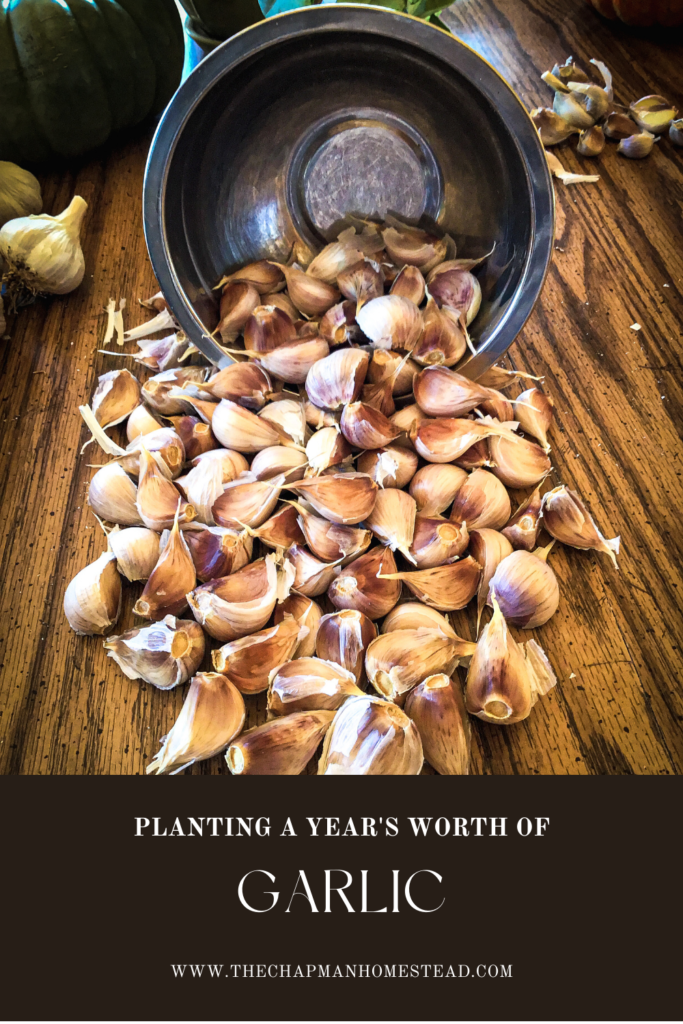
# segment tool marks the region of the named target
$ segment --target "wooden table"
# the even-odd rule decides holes
[[[683,310],[683,151],[662,140],[647,161],[624,160],[610,142],[599,160],[580,159],[569,144],[556,151],[568,169],[601,174],[599,184],[558,186],[556,251],[541,300],[509,354],[510,365],[543,376],[557,406],[552,436],[555,479],[580,491],[606,536],[622,535],[619,572],[602,556],[561,547],[550,556],[562,590],[559,612],[536,635],[557,671],[559,684],[524,723],[505,729],[474,723],[474,774],[669,774],[681,771],[683,715],[681,469]],[[182,707],[183,689],[164,693],[128,680],[105,654],[100,639],[76,637],[63,618],[62,599],[68,580],[105,548],[104,537],[85,501],[92,462],[107,461],[93,446],[78,454],[87,435],[76,407],[89,401],[100,373],[132,362],[99,355],[107,299],[127,297],[129,327],[146,319],[136,301],[156,290],[144,243],[140,201],[144,166],[151,133],[144,131],[67,171],[42,176],[46,211],[59,212],[76,192],[90,203],[83,238],[88,272],[82,287],[68,298],[37,302],[9,322],[11,338],[2,342],[2,548],[0,728],[0,764],[5,774],[141,774]],[[603,21],[582,0],[462,0],[444,16],[454,31],[506,75],[529,107],[551,102],[539,75],[570,53],[584,65],[592,56],[605,61],[614,73],[616,97],[623,104],[648,93],[663,93],[683,108],[683,47],[668,33],[643,33]],[[218,758],[194,767],[193,773],[225,773],[224,761]],[[263,718],[264,698],[249,700],[249,724]],[[471,635],[473,620],[460,617],[457,626]],[[128,610],[120,629],[133,625]]]

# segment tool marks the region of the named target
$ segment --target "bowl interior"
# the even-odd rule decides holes
[[[217,48],[188,79],[167,111],[154,144],[146,188],[146,217],[151,257],[160,278],[170,275],[181,309],[170,295],[171,305],[186,331],[196,338],[198,323],[208,333],[215,328],[219,314],[212,288],[224,272],[263,256],[285,262],[293,251],[303,259],[337,236],[346,215],[381,217],[390,212],[452,234],[460,256],[479,256],[496,249],[478,271],[483,290],[482,309],[471,327],[474,344],[483,347],[499,333],[531,269],[540,287],[547,260],[546,249],[530,268],[530,254],[552,231],[552,193],[539,141],[519,101],[493,70],[465,46],[424,24],[371,8],[347,8],[354,17],[338,24],[343,8],[307,8],[296,15],[335,11],[337,19],[308,18],[309,32],[295,31],[295,15],[263,23]]]

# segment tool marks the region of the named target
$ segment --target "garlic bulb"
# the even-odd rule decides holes
[[[314,601],[293,593],[275,608],[274,615],[275,624],[281,623],[286,615],[293,615],[300,628],[299,639],[293,657],[298,658],[309,657],[315,653],[317,633],[322,616],[322,612],[319,605]]]
[[[620,538],[606,539],[599,530],[579,495],[562,484],[546,494],[543,499],[543,523],[549,534],[563,544],[585,550],[593,549],[608,554],[617,569],[616,556],[619,552]]]
[[[507,622],[515,626],[531,629],[548,621],[557,609],[559,602],[559,588],[555,574],[547,563],[547,556],[555,541],[553,540],[548,547],[531,552],[520,550],[513,552],[502,558],[490,580],[490,603],[495,598]]]
[[[334,718],[334,711],[319,710],[286,715],[244,732],[229,748],[226,755],[226,762],[231,773],[235,775],[299,775],[311,759]]]
[[[304,711],[335,710],[350,696],[359,696],[362,692],[356,684],[356,676],[340,664],[314,657],[306,657],[282,664],[271,673],[268,696],[268,710],[272,716],[281,716]]]
[[[447,674],[441,673],[429,676],[409,692],[405,705],[405,712],[415,723],[421,736],[425,758],[436,771],[443,775],[467,775],[469,770],[470,742],[471,730],[462,692],[457,680],[451,680]]]
[[[557,681],[543,649],[533,640],[520,645],[512,638],[497,601],[493,598],[493,618],[483,630],[479,639],[468,670],[465,698],[467,711],[486,722],[502,725],[510,725],[527,718],[538,699],[549,692]]]
[[[85,271],[85,262],[79,239],[80,231],[87,205],[81,197],[75,196],[68,208],[55,218],[45,214],[31,215],[10,221],[0,229],[0,254],[4,259],[14,280],[20,288],[32,294],[42,293],[59,294],[69,293],[80,285]]]
[[[244,694],[257,694],[267,689],[271,672],[291,658],[303,631],[292,615],[286,615],[278,624],[245,637],[233,641],[212,652],[212,658],[215,670],[222,673]]]
[[[159,559],[159,535],[155,531],[142,527],[132,527],[122,530],[112,530],[108,536],[109,547],[116,557],[118,571],[130,581],[147,580]]]
[[[0,228],[8,221],[32,214],[38,214],[42,209],[42,197],[40,184],[34,175],[13,163],[5,161],[0,161]]]
[[[178,718],[169,733],[163,738],[161,748],[146,770],[148,774],[176,774],[197,761],[209,758],[223,750],[242,730],[245,718],[244,700],[239,692],[229,680],[217,673],[198,673],[192,680],[184,703]]]
[[[193,561],[186,541],[179,527],[180,502],[179,501],[172,529],[155,567],[151,573],[140,596],[133,609],[134,613],[150,620],[157,621],[168,615],[178,615],[187,608],[187,594],[196,586],[196,574]]]
[[[84,568],[71,580],[64,594],[64,611],[71,628],[79,635],[105,634],[112,628],[119,616],[121,604],[121,578],[116,569],[115,555],[108,549],[94,562]]]
[[[349,698],[337,712],[326,736],[318,768],[318,775],[420,775],[423,763],[422,743],[416,726],[398,706],[368,695]]]
[[[108,654],[119,666],[127,677],[133,680],[141,679],[161,689],[167,690],[186,682],[198,669],[205,653],[205,639],[201,627],[193,620],[183,620],[168,614],[163,620],[144,627],[131,629],[118,636],[114,636],[103,642]]]

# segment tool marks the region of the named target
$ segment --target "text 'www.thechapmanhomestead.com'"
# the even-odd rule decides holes
[[[335,965],[291,964],[170,964],[173,976],[178,979],[192,979],[217,978],[242,979],[321,978],[330,979],[363,978],[369,979],[440,978],[508,979],[513,977],[513,965],[420,964],[369,964],[361,965],[339,964]]]

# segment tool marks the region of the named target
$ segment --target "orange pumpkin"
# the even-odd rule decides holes
[[[643,27],[658,25],[673,27],[683,25],[683,0],[591,0],[592,5],[599,13],[608,18],[613,19],[617,18],[629,25]]]

